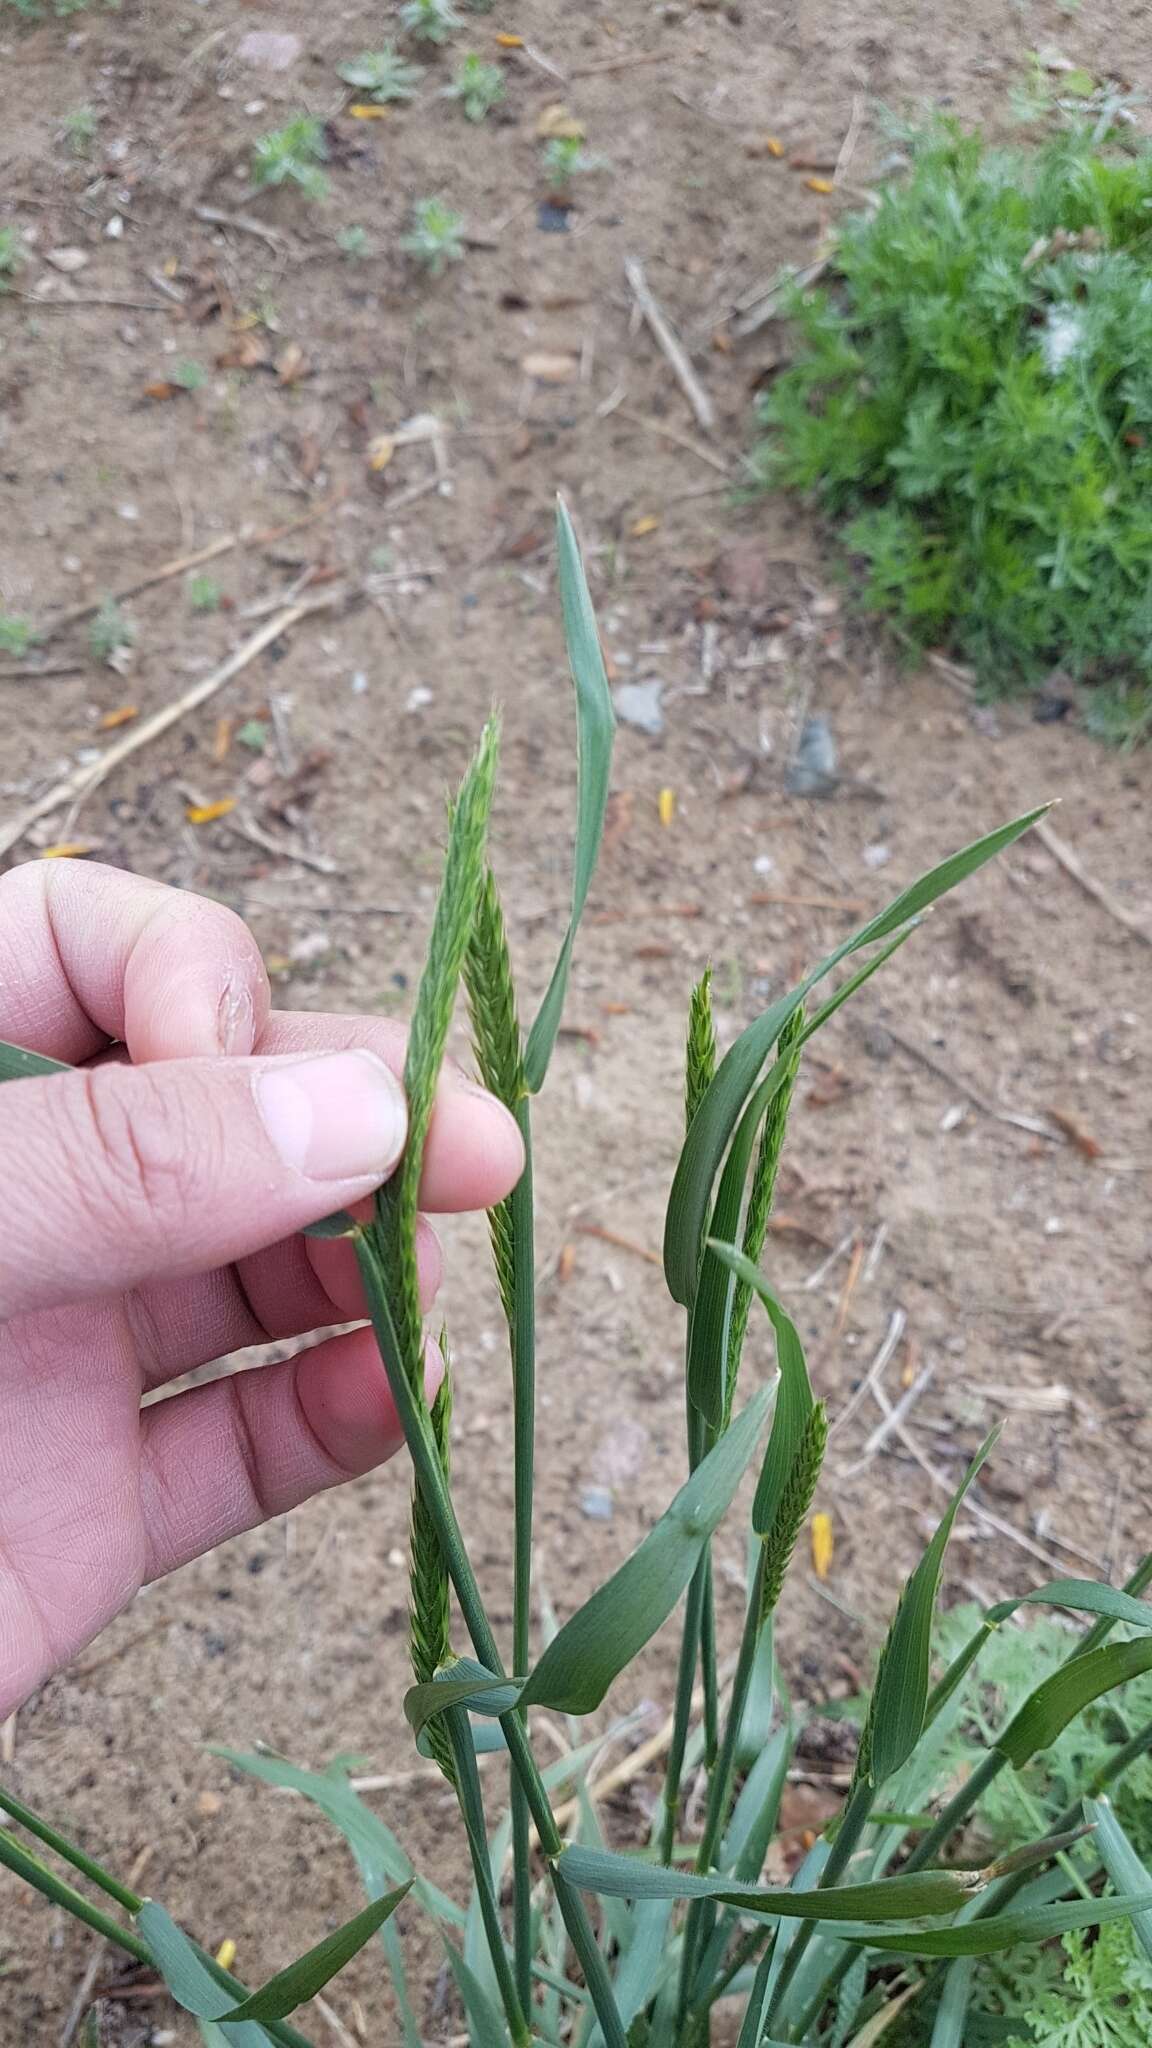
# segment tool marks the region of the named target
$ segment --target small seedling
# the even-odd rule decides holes
[[[548,183],[554,191],[564,191],[575,177],[589,174],[607,168],[605,160],[586,151],[581,140],[575,136],[551,137],[543,146],[542,160]]]
[[[35,642],[36,636],[32,622],[25,617],[0,610],[0,652],[18,657],[24,656]]]
[[[406,0],[400,11],[400,20],[413,39],[440,46],[448,42],[453,34],[464,26],[464,22],[448,0]]]
[[[197,613],[213,613],[219,609],[222,596],[221,586],[211,576],[200,574],[189,577],[187,587],[187,597],[190,608]]]
[[[267,747],[270,729],[267,721],[259,718],[253,718],[244,722],[236,732],[236,742],[255,754],[262,754]]]
[[[491,110],[503,99],[505,91],[503,75],[499,66],[487,62],[474,53],[468,53],[460,61],[451,84],[447,89],[447,95],[458,100],[466,117],[473,122],[483,121]]]
[[[371,252],[371,244],[366,230],[362,225],[353,224],[338,230],[336,237],[336,243],[342,254],[352,261],[364,260]]]
[[[266,188],[292,183],[310,199],[319,200],[327,194],[328,181],[320,166],[326,161],[328,152],[323,123],[313,116],[300,115],[278,130],[271,131],[258,139],[253,149],[252,176],[255,185]]]
[[[387,44],[377,51],[367,51],[339,68],[338,75],[346,82],[365,94],[374,102],[384,104],[408,101],[414,97],[423,74],[423,69],[404,60],[393,45]]]
[[[193,393],[203,388],[209,380],[209,374],[203,365],[192,359],[187,359],[178,363],[174,368],[172,374],[172,382],[185,392]]]
[[[133,645],[136,637],[136,627],[113,597],[106,597],[93,617],[89,631],[89,646],[94,659],[110,664],[117,655]]]
[[[83,158],[89,154],[97,132],[98,118],[93,108],[87,104],[74,109],[65,116],[62,125],[62,133],[72,154]]]
[[[463,218],[438,198],[432,197],[417,201],[413,210],[413,228],[402,238],[401,247],[433,277],[440,277],[450,263],[460,260],[464,256],[463,233]]]
[[[16,227],[0,228],[0,293],[10,288],[11,280],[26,261],[25,251]]]

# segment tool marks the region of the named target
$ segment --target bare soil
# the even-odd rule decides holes
[[[95,745],[123,706],[147,716],[210,672],[282,591],[371,590],[297,625],[207,705],[113,774],[75,815],[47,815],[12,857],[76,839],[134,870],[227,899],[252,922],[288,1007],[406,1010],[434,892],[442,802],[493,696],[505,707],[504,780],[495,844],[524,991],[543,988],[566,900],[573,741],[549,547],[552,493],[564,489],[580,522],[617,681],[663,680],[663,735],[621,728],[607,845],[538,1128],[542,1343],[540,1572],[562,1615],[637,1541],[681,1476],[680,1322],[653,1257],[678,1144],[681,1038],[688,986],[710,957],[726,1039],[854,923],[946,850],[1047,796],[1085,866],[1134,913],[1152,917],[1147,820],[1152,756],[1120,757],[1023,706],[982,713],[940,672],[910,675],[839,606],[830,552],[801,507],[735,498],[755,390],[787,345],[778,327],[732,342],[733,304],[783,262],[802,263],[886,151],[871,111],[836,195],[825,193],[859,95],[898,106],[924,88],[965,115],[1001,118],[1030,48],[1059,45],[1078,63],[1147,83],[1152,41],[1144,7],[850,5],[553,7],[527,0],[470,21],[461,49],[514,33],[504,108],[476,127],[436,91],[448,68],[435,59],[418,104],[373,123],[343,116],[335,64],[383,40],[378,9],[206,3],[166,11],[133,1],[27,29],[0,4],[0,216],[30,236],[19,292],[51,293],[52,307],[0,300],[0,458],[6,502],[0,601],[37,618],[99,598],[226,534],[306,526],[219,555],[220,609],[193,612],[182,576],[126,603],[137,639],[122,675],[90,659],[85,623],[59,635],[44,657],[76,668],[31,684],[6,682],[0,818],[15,813]],[[992,1598],[1064,1570],[1122,1574],[1147,1543],[1148,1118],[1149,952],[1030,840],[960,892],[820,1041],[799,1095],[771,1261],[837,1416],[901,1309],[907,1324],[884,1381],[892,1398],[933,1367],[901,1439],[865,1453],[881,1411],[866,1396],[834,1437],[818,1506],[833,1516],[835,1558],[822,1586],[802,1559],[782,1618],[783,1659],[801,1696],[852,1691],[942,1494],[995,1416],[1006,1438],[978,1500],[1019,1539],[967,1515],[955,1535],[947,1593]],[[394,1783],[372,1796],[422,1868],[463,1893],[444,1792],[416,1766],[399,1705],[406,1680],[405,1477],[397,1467],[318,1501],[157,1586],[18,1716],[10,1781],[214,1944],[228,1935],[256,1981],[357,1905],[344,1844],[295,1801],[233,1778],[206,1745],[267,1743],[310,1765],[350,1751]],[[508,1382],[480,1220],[447,1228],[463,1518],[499,1619],[506,1622],[511,1500]],[[4,1882],[0,2042],[56,2043],[93,1946],[71,1923]],[[304,107],[331,120],[330,198],[247,194],[251,140]],[[561,103],[610,167],[581,177],[564,233],[541,225],[538,122]],[[640,255],[717,409],[708,437],[632,310],[622,257]],[[418,278],[397,247],[414,198],[439,191],[467,216],[468,257],[438,283]],[[803,714],[828,720],[841,757],[838,789],[820,800],[785,795],[783,776]],[[430,2044],[459,2035],[433,1934],[413,1909],[403,1927]],[[376,1951],[332,1989],[335,2011],[374,2045],[398,2039]],[[189,2042],[192,2024],[138,1982],[108,2007],[109,2040]],[[663,1637],[619,1687],[612,1708],[669,1701],[675,1644]],[[718,1544],[721,1636],[730,1644],[740,1620],[741,1536],[734,1526]],[[286,71],[245,64],[240,41],[256,28],[301,38]],[[424,413],[444,422],[442,445],[403,441],[380,468],[380,437]],[[615,1833],[635,1836],[652,1789],[642,1780],[612,1807]],[[98,117],[89,156],[73,154],[63,119],[83,106]],[[189,824],[188,804],[240,799],[231,822]],[[795,1829],[819,1820],[820,1784],[795,1787]],[[197,217],[205,207],[261,221],[276,241]],[[275,709],[279,730],[256,755],[236,735]],[[149,396],[191,362],[207,373],[199,390]],[[237,837],[236,817],[317,866]],[[335,232],[364,227],[368,258],[341,255]],[[547,383],[523,368],[536,355],[570,358]],[[610,1489],[611,1520],[590,1517],[588,1488]],[[88,260],[68,275],[46,259],[71,247]],[[1003,1119],[1057,1120],[1055,1140]]]

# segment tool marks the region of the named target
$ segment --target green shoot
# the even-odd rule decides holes
[[[371,243],[366,229],[360,224],[351,224],[337,231],[336,242],[342,254],[351,262],[364,261],[371,253]]]
[[[74,156],[85,157],[89,155],[97,133],[98,118],[94,109],[89,105],[81,105],[64,116],[62,127],[62,132],[69,149]]]
[[[549,138],[542,146],[541,159],[547,182],[554,191],[561,192],[567,190],[573,180],[607,168],[606,160],[587,151],[582,141],[576,136],[557,136]]]
[[[89,632],[89,646],[94,659],[111,665],[115,658],[133,645],[137,632],[133,623],[114,598],[109,596],[103,600],[92,620]]]
[[[400,19],[404,28],[415,40],[441,46],[448,42],[453,34],[464,26],[463,20],[448,0],[406,0],[400,9]]]
[[[18,231],[14,226],[0,228],[0,294],[10,288],[11,281],[26,261],[26,253]]]
[[[423,76],[423,69],[406,61],[392,44],[385,44],[377,51],[368,51],[339,67],[337,75],[372,101],[381,104],[402,103],[413,99]]]
[[[201,574],[194,574],[188,578],[187,589],[187,598],[190,609],[194,612],[205,614],[216,612],[220,606],[223,593],[219,584],[211,575]]]
[[[287,184],[293,185],[311,200],[323,199],[328,189],[328,179],[320,167],[327,159],[328,151],[323,122],[311,116],[301,114],[281,128],[269,132],[258,139],[253,149],[251,171],[253,183],[259,187],[275,187]]]
[[[401,247],[433,278],[440,277],[451,263],[461,260],[464,256],[463,219],[440,198],[430,197],[415,202],[412,228],[401,240]]]
[[[23,616],[0,610],[0,652],[17,657],[25,656],[34,644],[37,636],[32,621]]]
[[[458,100],[465,115],[472,122],[481,122],[504,97],[505,90],[503,74],[499,66],[485,61],[474,53],[468,53],[461,58],[447,92],[448,96]]]

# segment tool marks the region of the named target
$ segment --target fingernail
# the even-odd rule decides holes
[[[381,1060],[367,1051],[353,1050],[267,1067],[256,1077],[256,1100],[270,1140],[285,1164],[313,1179],[324,1181],[384,1179],[398,1163],[406,1137],[406,1105],[400,1084]]]

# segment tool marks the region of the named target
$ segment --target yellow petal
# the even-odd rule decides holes
[[[495,40],[498,47],[509,49],[518,49],[524,46],[523,37],[510,33],[496,33]]]
[[[821,1581],[826,1580],[829,1574],[834,1554],[834,1536],[831,1516],[823,1511],[813,1515],[810,1526],[812,1561],[817,1576]]]
[[[394,439],[387,435],[380,435],[369,444],[368,459],[369,468],[375,472],[382,471],[392,459],[396,445]]]
[[[235,809],[237,801],[235,797],[228,797],[208,803],[188,806],[186,813],[187,822],[194,825],[208,824],[226,816]]]
[[[824,195],[832,194],[836,189],[833,181],[827,178],[814,176],[808,178],[804,181],[807,188],[816,193]]]
[[[234,1939],[228,1937],[223,1940],[216,1953],[215,1960],[217,1966],[225,1970],[231,1970],[237,1956],[237,1946]]]
[[[639,538],[647,536],[658,530],[661,524],[660,515],[653,513],[649,513],[638,518],[632,525],[630,529],[632,537]]]
[[[675,814],[676,804],[675,792],[670,788],[661,789],[658,799],[658,813],[661,825],[667,828],[671,825]]]
[[[362,121],[369,121],[380,120],[388,118],[391,110],[386,106],[373,103],[353,103],[345,110],[350,117]]]
[[[95,850],[96,842],[90,841],[72,841],[56,843],[41,849],[39,857],[43,859],[52,859],[80,857]]]
[[[112,730],[131,722],[138,716],[138,706],[131,704],[124,704],[106,713],[99,721],[99,730]]]

